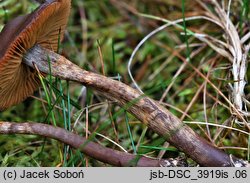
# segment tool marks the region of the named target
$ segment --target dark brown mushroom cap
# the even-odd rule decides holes
[[[47,0],[44,4],[40,5],[35,11],[27,15],[18,17],[7,23],[0,34],[0,111],[5,109],[22,101],[33,93],[38,88],[40,81],[35,70],[22,63],[23,55],[32,47],[36,44],[38,44],[50,50],[57,51],[59,38],[62,40],[68,19],[71,1],[69,0]]]

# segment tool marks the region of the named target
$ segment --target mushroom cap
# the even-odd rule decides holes
[[[16,18],[7,23],[0,34],[1,45],[0,46],[0,111],[5,109],[22,101],[32,94],[40,86],[40,81],[36,71],[28,66],[22,63],[23,55],[36,44],[38,44],[50,50],[57,51],[59,39],[62,40],[70,12],[70,8],[71,0],[48,0],[43,4],[42,4],[32,13],[22,16]]]

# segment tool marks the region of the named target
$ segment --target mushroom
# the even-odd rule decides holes
[[[69,13],[70,4],[70,0],[49,0],[32,13],[26,16],[18,17],[6,25],[3,31],[0,35],[2,42],[0,50],[0,109],[4,109],[23,100],[33,92],[39,84],[36,71],[32,69],[36,65],[41,72],[65,79],[78,82],[93,88],[98,91],[103,95],[114,100],[126,110],[133,114],[137,118],[151,129],[163,137],[174,146],[183,151],[194,160],[201,165],[206,166],[231,166],[231,160],[236,160],[225,153],[202,138],[170,112],[155,101],[138,91],[124,84],[101,75],[83,70],[79,67],[60,55],[55,53],[57,46],[57,37],[62,38]]]
[[[58,47],[58,40],[62,41],[70,11],[71,0],[47,0],[44,4],[40,5],[35,11],[27,15],[20,16],[7,23],[0,34],[1,45],[0,50],[0,111],[5,109],[22,101],[32,94],[38,87],[40,83],[37,73],[34,69],[22,63],[23,55],[31,48],[35,45],[38,44],[50,50],[57,51]]]

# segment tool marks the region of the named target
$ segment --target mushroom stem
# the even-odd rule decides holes
[[[159,166],[166,166],[168,160],[164,159],[160,160],[153,159],[146,157],[138,155],[133,155],[129,153],[122,152],[105,147],[102,146],[97,143],[89,141],[85,138],[61,128],[52,126],[50,125],[32,122],[21,123],[7,122],[0,122],[0,134],[29,134],[40,135],[58,140],[73,147],[78,149],[82,152],[91,157],[108,164],[116,166],[148,166],[152,167]]]
[[[151,129],[160,135],[166,138],[166,140],[176,147],[180,150],[185,152],[189,156],[198,163],[203,166],[232,166],[232,159],[226,153],[211,144],[202,138],[197,134],[188,126],[186,125],[175,116],[157,102],[136,90],[118,81],[116,81],[101,75],[86,71],[82,69],[65,58],[53,52],[38,45],[34,45],[26,54],[23,59],[24,63],[32,67],[36,66],[41,72],[48,74],[67,80],[75,81],[81,83],[98,91],[107,98],[114,100],[121,106],[131,113],[137,118]],[[233,159],[235,161],[238,159]]]

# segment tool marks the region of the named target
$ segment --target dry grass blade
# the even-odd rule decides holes
[[[246,72],[246,66],[247,64],[246,59],[249,49],[246,49],[246,50],[245,54],[243,49],[242,51],[243,45],[241,44],[241,40],[236,28],[233,24],[228,15],[229,15],[229,10],[228,8],[228,13],[225,12],[218,3],[218,2],[213,0],[212,3],[214,5],[215,9],[216,12],[220,21],[223,26],[225,33],[228,39],[228,47],[230,47],[234,49],[229,49],[230,52],[233,57],[232,72],[234,81],[233,88],[232,97],[233,95],[233,102],[237,110],[242,113],[244,104],[243,98],[244,96],[244,89],[246,84],[245,80]]]

